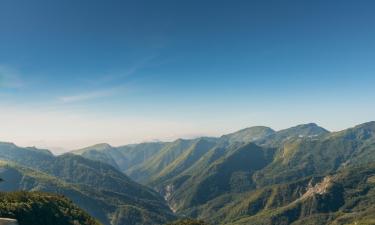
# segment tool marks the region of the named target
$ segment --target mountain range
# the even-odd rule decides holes
[[[21,190],[51,192],[64,195],[103,224],[164,224],[179,218],[189,217],[199,219],[212,224],[262,224],[266,225],[305,224],[375,224],[375,122],[369,122],[338,132],[331,132],[313,123],[304,124],[278,131],[262,126],[252,127],[219,137],[204,137],[193,139],[181,139],[171,142],[153,142],[114,147],[107,144],[99,144],[70,152],[60,156],[55,156],[48,151],[34,148],[22,148],[10,143],[0,143],[0,177],[5,180],[0,185],[0,190],[5,191]]]
[[[0,190],[5,191],[15,191],[19,190],[45,192],[51,192],[63,195],[70,199],[80,207],[104,224],[162,224],[170,220],[176,218],[175,217],[161,196],[150,188],[146,187],[135,182],[112,166],[101,162],[89,160],[77,155],[69,154],[58,156],[54,156],[50,152],[33,148],[20,148],[12,144],[6,143],[0,144],[0,157],[3,161],[0,164],[0,177],[5,181],[0,184]]]

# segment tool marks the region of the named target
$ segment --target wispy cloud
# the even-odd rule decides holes
[[[115,95],[117,92],[118,94],[119,89],[113,88],[114,89],[102,90],[89,92],[76,94],[77,95],[72,95],[59,97],[59,100],[63,102],[64,103],[71,103],[84,101],[96,99],[100,98],[109,97]]]
[[[99,85],[111,83],[120,81],[125,78],[129,77],[138,73],[142,70],[148,67],[151,63],[157,56],[158,55],[154,54],[148,56],[141,59],[136,62],[131,66],[115,72],[111,72],[95,78],[96,79],[83,79],[84,82],[91,85]]]
[[[0,88],[19,88],[25,85],[24,84],[24,83],[20,77],[19,73],[15,70],[6,66],[2,65],[0,65]]]
[[[84,81],[86,86],[89,86],[94,89],[100,88],[104,85],[106,86],[111,85],[115,85],[122,82],[121,79],[133,75],[137,73],[141,70],[147,67],[153,59],[157,57],[156,55],[151,55],[138,61],[132,66],[122,71],[115,74],[106,74],[101,76],[94,79],[83,79],[80,81]],[[97,90],[65,96],[62,96],[58,98],[61,102],[66,103],[71,103],[91,100],[100,98],[109,97],[115,95],[124,90],[123,86],[119,86],[121,87],[116,87],[108,89]]]

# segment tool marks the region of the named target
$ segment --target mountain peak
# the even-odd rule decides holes
[[[98,149],[105,149],[112,148],[112,146],[107,143],[101,143],[97,144],[90,147],[93,148],[100,150]]]
[[[309,122],[311,123],[300,124],[294,127],[305,128],[311,127],[318,128],[323,128],[319,126],[315,123],[313,122]]]
[[[369,122],[365,122],[367,123],[360,124],[354,127],[354,128],[361,129],[361,128],[364,129],[362,128],[370,129],[375,131],[375,121],[371,121]]]
[[[82,149],[83,150],[96,150],[100,151],[113,148],[112,146],[106,143],[98,143],[100,144],[96,144]]]
[[[370,121],[356,126],[340,132],[338,132],[338,134],[342,134],[346,136],[348,138],[355,139],[359,139],[363,140],[375,137],[375,121]]]
[[[264,138],[276,132],[272,129],[268,127],[262,126],[252,126],[254,127],[250,127],[242,129],[236,132],[221,136],[222,139],[227,140],[231,142],[251,142],[259,139]]]
[[[280,132],[285,132],[289,133],[291,132],[295,134],[306,136],[318,135],[328,133],[330,132],[324,128],[319,126],[315,123],[305,123],[307,124],[302,124],[289,128],[279,131]]]
[[[91,146],[76,150],[71,151],[71,153],[76,154],[83,154],[87,152],[94,151],[105,151],[113,148],[112,146],[106,143],[98,143],[100,144],[96,144]]]
[[[312,123],[301,124],[301,126],[308,126],[313,127],[317,127],[319,126],[315,123],[311,122]]]

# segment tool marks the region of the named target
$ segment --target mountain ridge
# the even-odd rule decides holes
[[[161,224],[177,217],[191,217],[204,220],[215,225],[239,225],[252,223],[262,225],[303,224],[311,220],[315,224],[344,224],[348,222],[359,221],[366,225],[375,219],[371,216],[375,205],[370,199],[375,196],[375,169],[375,121],[370,121],[341,131],[331,132],[313,123],[303,124],[277,131],[261,126],[247,128],[216,138],[204,137],[192,139],[178,139],[172,142],[145,143],[116,147],[105,144],[99,144],[56,157],[37,149],[19,149],[14,145],[5,145],[0,150],[0,159],[28,167],[23,169],[17,168],[4,170],[0,162],[0,176],[13,172],[15,178],[25,176],[24,182],[15,187],[38,190],[59,189],[66,192],[73,199],[80,195],[72,195],[75,189],[81,191],[102,204],[116,204],[117,200],[122,201],[114,211],[107,211],[101,216],[102,220],[108,212],[114,217],[110,220],[118,224]],[[132,179],[142,183],[148,187],[135,183]],[[85,208],[89,213],[93,209]],[[154,211],[158,207],[162,211]],[[159,212],[163,217],[156,216]],[[356,177],[356,172],[362,176]],[[363,220],[358,220],[360,214]]]
[[[34,190],[59,193],[67,195],[78,205],[105,224],[136,224],[140,221],[145,224],[162,224],[174,218],[175,217],[161,196],[150,188],[141,185],[135,182],[112,166],[108,164],[97,161],[90,160],[78,155],[70,154],[66,154],[59,156],[47,155],[43,153],[25,148],[0,148],[0,158],[8,164],[1,163],[0,172],[0,177],[2,174],[6,180],[0,186],[10,191],[16,191],[20,190],[29,191]],[[132,216],[128,215],[128,210],[132,210]],[[13,184],[10,186],[3,186],[9,183]],[[110,222],[114,220],[119,221],[118,223]]]

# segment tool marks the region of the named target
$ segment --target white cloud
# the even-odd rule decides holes
[[[106,90],[102,90],[89,92],[66,96],[59,97],[59,100],[65,103],[70,103],[84,101],[100,98],[113,96],[114,95],[118,92],[118,89],[110,89]]]

